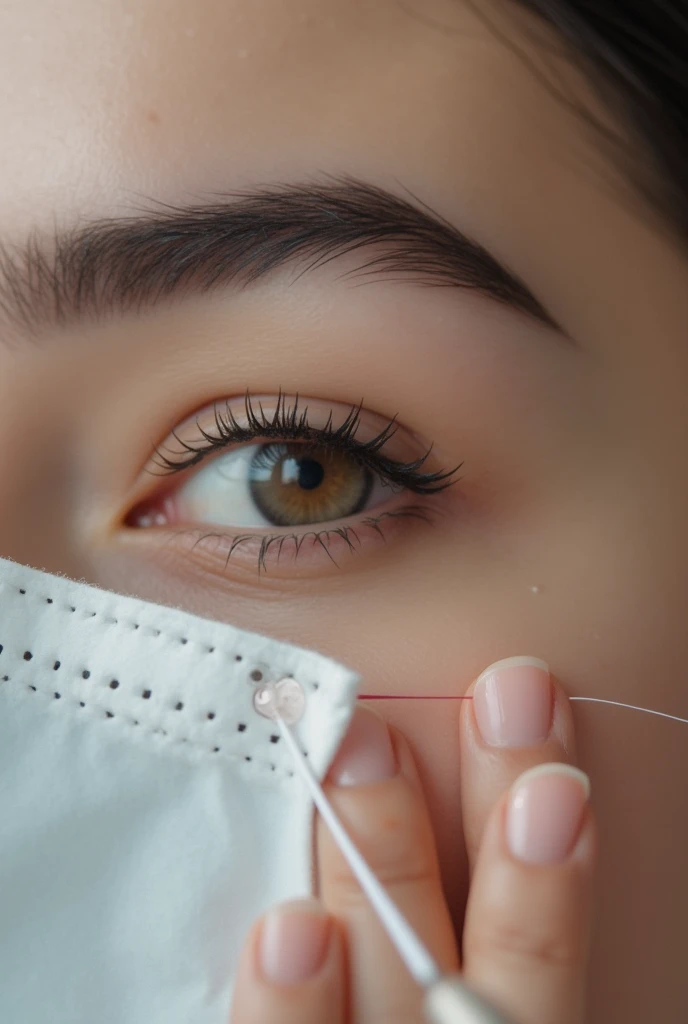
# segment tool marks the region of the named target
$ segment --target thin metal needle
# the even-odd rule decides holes
[[[424,1012],[430,1024],[509,1024],[508,1020],[468,987],[459,974],[441,976],[438,965],[409,923],[393,902],[348,835],[331,805],[289,727],[277,712],[275,719],[297,769],[306,785],[321,816],[326,823],[355,876],[412,977],[425,991]]]
[[[276,720],[286,744],[321,816],[329,828],[361,887],[378,915],[389,937],[412,976],[421,987],[428,988],[440,979],[440,971],[436,962],[382,886],[344,828],[327,798],[318,780],[299,747],[291,730],[281,717],[277,716]]]

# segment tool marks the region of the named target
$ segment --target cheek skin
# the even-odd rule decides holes
[[[556,474],[547,460],[516,511],[509,503],[501,472],[494,501],[485,515],[423,532],[393,559],[330,578],[323,603],[321,585],[298,588],[268,576],[257,589],[254,578],[231,582],[165,561],[152,572],[116,551],[92,553],[76,574],[165,604],[180,594],[189,610],[313,647],[352,665],[364,675],[367,689],[390,693],[461,693],[492,660],[515,654],[533,654],[547,660],[570,694],[600,696],[684,714],[684,600],[681,560],[676,554],[682,496],[666,482],[676,478],[656,452],[644,451],[644,488],[638,491],[637,447],[628,452],[621,421],[616,435],[605,436],[601,423],[586,423],[587,439],[581,452],[562,442]],[[602,839],[599,924],[593,961],[593,989],[601,1020],[655,1012],[645,986],[629,984],[627,964],[643,962],[647,977],[680,976],[681,934],[688,911],[685,894],[671,885],[638,886],[637,877],[654,875],[658,863],[667,879],[682,879],[688,839],[685,824],[668,825],[672,809],[686,802],[679,767],[685,762],[684,726],[620,709],[574,704],[582,766],[591,774]],[[461,840],[457,752],[459,703],[384,702],[379,709],[405,732],[417,756],[435,824],[446,889],[456,921],[460,922],[466,888],[466,869]],[[648,927],[668,940],[640,948]],[[517,399],[505,394],[499,408],[507,421]],[[675,523],[673,530],[656,530],[648,540],[647,522]]]
[[[458,528],[441,537],[431,531],[393,567],[381,568],[364,587],[357,575],[333,581],[325,603],[313,592],[280,594],[280,588],[222,594],[221,585],[190,584],[184,598],[191,610],[314,647],[360,670],[367,692],[460,694],[491,661],[514,654],[534,654],[548,661],[570,695],[602,696],[685,715],[683,650],[676,638],[682,614],[682,586],[668,543],[660,537],[653,547],[642,542],[646,509],[629,501],[626,521],[619,515],[619,490],[605,500],[563,493],[525,526],[520,519],[502,532],[499,545],[476,525],[467,539]],[[668,939],[641,952],[649,971],[678,970],[687,908],[684,890],[637,884],[639,875],[650,876],[659,863],[668,878],[682,879],[688,836],[683,820],[666,827],[672,810],[685,804],[685,781],[673,767],[685,761],[685,726],[618,708],[574,704],[581,764],[590,773],[602,837],[599,922],[591,977],[596,1001],[613,1020],[623,998],[635,1007],[645,996],[620,981],[610,996],[610,980],[638,958],[649,927]],[[406,734],[417,757],[435,825],[446,890],[457,925],[461,921],[467,880],[461,832],[457,743],[460,702],[383,702],[377,708]],[[91,568],[90,575],[122,573],[122,585],[162,602],[179,589],[179,578],[133,572],[123,563]]]
[[[505,498],[502,474],[498,472],[497,505],[489,515],[423,532],[391,562],[331,578],[324,603],[319,588],[279,586],[269,578],[261,588],[194,573],[164,561],[154,571],[117,551],[87,551],[73,540],[68,489],[46,517],[43,487],[48,480],[68,480],[68,470],[49,456],[41,464],[43,445],[38,424],[24,435],[23,447],[4,455],[7,479],[20,480],[33,465],[36,489],[19,489],[1,513],[3,535],[13,557],[164,603],[183,603],[189,610],[319,649],[357,668],[371,688],[390,693],[461,693],[489,662],[508,655],[530,653],[548,660],[570,694],[599,695],[685,715],[685,594],[681,559],[685,500],[676,466],[648,445],[643,451],[643,488],[638,490],[638,444],[629,451],[618,415],[618,435],[610,438],[595,424],[603,457],[586,457],[587,477],[571,474],[568,445],[558,474],[542,473],[536,496],[528,491],[517,516]],[[682,817],[673,822],[672,809],[684,806],[685,727],[620,709],[574,705],[583,767],[591,773],[602,838],[598,932],[593,963],[593,988],[601,1019],[651,1017],[656,1008],[645,985],[628,981],[628,963],[644,963],[643,978],[681,977],[680,954],[688,897],[673,881],[683,878],[688,836]],[[459,923],[466,891],[466,867],[461,843],[457,748],[459,704],[385,702],[380,710],[406,733],[418,759],[436,829],[447,894]],[[102,392],[103,367],[81,363],[80,383],[93,383],[92,392],[81,394],[51,366],[51,385],[59,380],[62,404],[70,393],[86,424],[107,402]],[[134,432],[147,456],[147,379],[143,372],[126,410],[138,418]],[[189,385],[172,360],[161,360],[162,344],[146,358],[164,375],[164,389],[181,393]],[[112,424],[121,420],[127,373],[126,359],[115,376],[108,372]],[[59,448],[70,449],[69,422],[64,406],[46,390],[40,406],[64,432]],[[23,422],[21,403],[8,384],[4,412],[14,410],[7,422]],[[122,443],[114,454],[120,470],[130,470],[131,448]],[[654,409],[652,434],[662,442],[662,410]],[[638,877],[655,877],[658,863],[665,881],[638,886]],[[442,398],[443,415],[456,424],[448,396]],[[506,422],[518,406],[505,404],[502,413]],[[423,421],[422,395],[415,398],[419,423]],[[647,945],[648,929],[664,939]],[[664,523],[666,528],[648,531],[648,523]]]

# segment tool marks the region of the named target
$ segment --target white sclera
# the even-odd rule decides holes
[[[255,692],[253,701],[255,710],[263,717],[275,721],[279,715],[286,724],[293,725],[301,719],[305,710],[306,698],[303,687],[295,679],[285,678],[273,683],[262,686]]]
[[[269,482],[274,468],[270,465],[255,465],[255,457],[265,445],[261,442],[233,449],[201,466],[176,492],[174,500],[175,514],[179,519],[192,522],[259,529],[276,525],[257,506],[251,492],[251,481]],[[375,474],[374,481],[363,512],[390,500],[390,486]],[[297,470],[296,458],[282,463],[281,478],[283,484],[294,483]],[[316,521],[331,522],[338,518],[345,518],[348,514],[344,508],[338,517]],[[147,522],[138,522],[140,526],[152,525]],[[275,500],[280,500],[277,492]]]

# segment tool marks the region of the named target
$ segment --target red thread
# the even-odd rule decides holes
[[[573,696],[568,699],[574,701],[583,701],[615,706],[638,711],[679,722],[683,724],[688,724],[688,718],[686,718],[655,710],[607,699],[582,696]],[[361,694],[358,699],[377,700],[473,700],[473,695],[391,695]]]
[[[471,695],[396,695],[361,694],[357,699],[366,700],[459,700],[468,700],[473,699]]]

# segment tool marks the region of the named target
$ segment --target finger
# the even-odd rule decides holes
[[[464,970],[466,981],[518,1024],[583,1024],[585,981],[591,914],[591,890],[595,845],[594,820],[588,803],[589,781],[584,773],[565,764],[540,765],[524,773],[498,802],[487,823],[470,890],[464,933]]]
[[[538,764],[555,761],[573,763],[575,756],[573,721],[569,702],[560,685],[552,679],[547,664],[537,658],[517,657],[497,662],[482,673],[470,690],[474,699],[462,702],[460,751],[461,755],[461,798],[465,841],[471,870],[474,865],[486,821],[496,802],[522,772]]]
[[[271,910],[252,930],[244,947],[238,973],[231,1018],[232,1024],[334,1024],[345,1024],[345,974],[343,937],[337,924],[316,901],[295,901]]]
[[[387,891],[445,969],[457,968],[456,944],[441,886],[435,845],[420,783],[408,745],[398,732],[391,733],[381,718],[370,710],[359,708],[327,780],[327,793],[352,838]],[[396,953],[328,831],[321,820],[316,828],[321,895],[329,910],[344,924],[347,934],[351,1019],[354,1024],[421,1021],[421,994]]]

